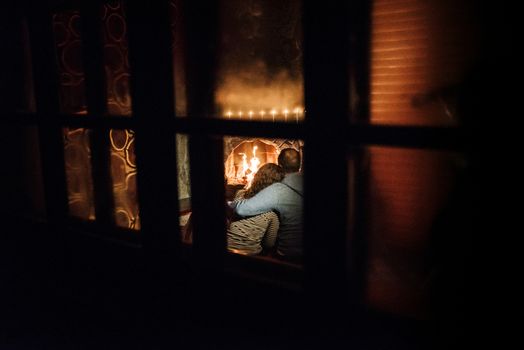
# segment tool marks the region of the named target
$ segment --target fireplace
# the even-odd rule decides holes
[[[234,197],[234,193],[239,189],[249,185],[258,168],[267,163],[277,163],[278,156],[283,149],[289,148],[293,148],[302,153],[303,141],[299,140],[282,139],[249,138],[243,137],[226,137],[224,140],[224,171],[226,186],[226,196],[229,201]]]

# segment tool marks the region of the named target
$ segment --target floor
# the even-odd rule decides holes
[[[43,235],[22,231],[2,236],[0,247],[0,350],[31,349],[308,349],[337,349],[341,348],[362,349],[437,349],[440,342],[430,324],[363,311],[356,315],[347,314],[347,319],[338,319],[333,317],[337,310],[320,310],[318,315],[310,314],[311,307],[297,293],[280,290],[265,290],[262,285],[228,281],[221,287],[213,283],[195,288],[194,275],[184,270],[146,271],[140,252],[96,249],[85,242],[60,244],[56,241],[38,238]]]

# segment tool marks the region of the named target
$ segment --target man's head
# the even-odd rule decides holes
[[[299,152],[292,148],[286,148],[279,153],[278,160],[278,164],[284,169],[285,173],[289,173],[298,172],[300,168],[301,162],[301,157]]]

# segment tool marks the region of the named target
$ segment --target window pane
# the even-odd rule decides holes
[[[185,72],[185,58],[184,23],[182,13],[182,0],[171,0],[169,4],[172,38],[173,67],[174,79],[175,100],[176,102],[175,108],[176,116],[187,116],[187,105]]]
[[[217,109],[221,118],[236,119],[297,122],[304,118],[302,51],[301,1],[248,1],[234,0],[220,2],[220,37],[218,64],[217,89],[215,95]]]
[[[302,140],[292,140],[234,137],[224,137],[224,163],[227,201],[238,201],[232,206],[236,209],[231,212],[227,234],[228,251],[239,254],[264,257],[275,260],[299,262],[302,254],[303,194],[302,175],[300,171],[303,145]],[[288,168],[277,166],[279,156],[283,152],[289,155]]]
[[[140,229],[140,222],[137,195],[136,177],[137,171],[135,159],[134,144],[135,138],[133,130],[110,130],[109,134],[111,147],[111,174],[113,186],[113,191],[115,207],[115,220],[117,226],[136,230]]]
[[[55,40],[55,47],[57,59],[57,65],[59,78],[60,111],[63,113],[82,114],[86,114],[85,84],[84,86],[84,71],[82,59],[82,47],[80,15],[78,11],[68,11],[59,13],[53,14],[53,28]]]
[[[466,232],[457,232],[454,214],[466,215],[467,208],[464,204],[465,198],[461,198],[464,183],[460,182],[465,163],[463,158],[458,154],[446,152],[379,147],[370,147],[367,151],[369,163],[367,170],[368,182],[364,191],[367,204],[366,223],[369,240],[369,255],[367,277],[367,302],[373,307],[393,313],[418,317],[427,317],[429,311],[431,292],[435,275],[438,271],[438,262],[432,259],[436,256],[446,259],[446,252],[454,245],[454,249],[460,249],[461,235]]]
[[[456,112],[456,101],[460,86],[472,65],[476,46],[475,31],[471,16],[473,12],[471,2],[463,1],[385,0],[374,0],[372,10],[371,49],[371,122],[383,124],[424,125],[453,125],[458,122]]]
[[[118,115],[131,115],[131,100],[129,84],[129,80],[130,76],[129,71],[127,29],[127,22],[125,16],[123,5],[121,1],[109,1],[102,6],[102,28],[104,47],[104,59],[107,88],[107,105],[109,114]]]
[[[64,157],[66,174],[68,197],[69,215],[85,220],[95,220],[95,215],[91,163],[90,131],[82,128],[63,129],[64,149]]]
[[[21,216],[41,220],[45,219],[45,209],[44,193],[41,164],[38,132],[36,127],[16,126],[5,126],[2,133],[0,133],[0,156],[3,162],[2,171],[2,180],[0,184],[0,208],[5,217],[15,216],[16,218]]]
[[[17,78],[12,80],[15,99],[13,102],[16,111],[25,112],[36,112],[35,102],[31,55],[31,51],[29,37],[29,32],[27,20],[24,18],[17,23],[16,33],[14,33],[15,50],[14,55],[15,59],[13,61],[14,66],[12,68]]]
[[[189,221],[191,213],[190,165],[189,163],[188,136],[183,134],[176,134],[177,161],[178,189],[179,209],[179,224],[183,242],[188,244],[192,243],[191,233],[189,231]]]
[[[301,172],[303,145],[303,140],[236,137],[225,136],[224,141],[224,171],[225,195],[227,201],[244,198],[253,198],[259,192],[276,182],[281,182],[276,190],[268,208],[259,208],[261,215],[239,211],[243,218],[230,211],[227,242],[229,251],[242,255],[252,256],[276,262],[294,265],[300,264],[302,251],[303,197],[302,177]],[[187,135],[177,135],[177,163],[180,213],[179,220],[183,243],[192,244],[191,219],[191,201],[188,144]],[[270,163],[277,168],[279,154],[286,149],[296,150],[296,157],[290,156],[295,162],[289,162],[288,174],[282,169],[267,168],[266,164]]]

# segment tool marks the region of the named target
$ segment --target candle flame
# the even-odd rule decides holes
[[[279,109],[275,108],[268,110],[261,109],[257,112],[253,110],[249,110],[245,113],[241,109],[234,113],[231,110],[227,110],[224,115],[230,119],[235,116],[240,119],[245,115],[248,115],[250,120],[259,116],[259,120],[264,120],[264,115],[268,114],[272,116],[273,121],[275,121],[277,115],[284,117],[287,122],[289,115],[294,116],[297,122],[302,119],[305,114],[305,110],[301,107],[295,107],[291,109],[285,108]]]

